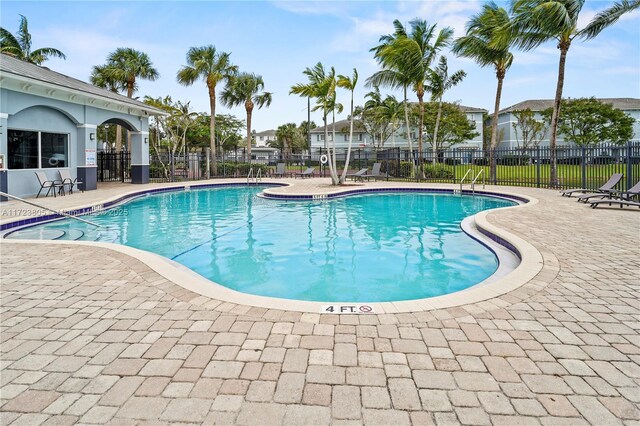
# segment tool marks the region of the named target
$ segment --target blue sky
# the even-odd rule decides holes
[[[45,65],[59,72],[87,81],[93,65],[104,63],[108,53],[119,47],[131,47],[147,52],[162,76],[155,82],[141,82],[137,97],[170,95],[176,100],[190,101],[195,111],[208,111],[208,96],[203,82],[187,88],[176,84],[175,74],[185,62],[185,54],[189,47],[213,44],[219,50],[231,52],[231,59],[241,70],[261,74],[264,78],[267,90],[274,93],[271,108],[254,111],[253,128],[259,131],[306,119],[306,100],[288,94],[291,85],[305,80],[302,71],[320,61],[341,73],[350,75],[354,67],[358,69],[360,81],[356,94],[356,104],[362,104],[364,96],[370,89],[364,87],[364,80],[378,69],[369,49],[376,45],[380,35],[392,32],[392,21],[397,18],[406,23],[415,17],[454,28],[456,36],[463,35],[466,20],[480,9],[481,1],[428,1],[378,2],[356,1],[345,2],[313,1],[241,2],[203,1],[182,2],[154,1],[91,2],[1,1],[1,26],[16,33],[20,13],[28,18],[34,47],[55,47],[67,54],[67,60],[51,59]],[[636,12],[627,16],[590,42],[575,41],[568,54],[564,97],[640,97],[640,14]],[[551,41],[532,52],[516,51],[514,63],[507,75],[502,100],[503,107],[528,99],[554,98],[559,53]],[[462,83],[444,96],[446,100],[491,110],[494,101],[496,81],[492,68],[480,68],[471,60],[457,58],[447,51],[451,70],[464,69],[468,75]],[[612,3],[604,1],[587,1],[582,13],[582,24]],[[218,113],[232,113],[244,119],[244,108],[227,109],[218,104]],[[343,91],[338,99],[348,108],[349,94]],[[322,116],[314,112],[311,117],[320,125]]]

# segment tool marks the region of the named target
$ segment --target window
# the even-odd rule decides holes
[[[30,131],[14,130],[8,129],[8,167],[11,169],[27,169],[68,167],[68,134],[62,134]]]
[[[349,140],[349,136],[348,134],[344,134],[344,141],[348,141]]]
[[[324,135],[317,135],[317,140],[320,141],[324,141]]]
[[[363,140],[363,134],[361,133],[359,134],[358,135],[358,140],[361,141]]]
[[[67,134],[61,134],[47,133],[41,132],[41,168],[51,168],[68,167],[68,153]]]

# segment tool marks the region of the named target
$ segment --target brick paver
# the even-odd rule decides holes
[[[488,221],[530,241],[543,255],[544,267],[532,281],[503,296],[475,304],[432,311],[364,316],[322,315],[252,307],[207,299],[168,281],[137,260],[107,249],[70,245],[2,243],[0,382],[0,424],[131,424],[135,423],[274,424],[524,424],[636,424],[640,419],[640,277],[639,213],[628,210],[592,210],[547,190],[512,189],[539,198],[539,204],[489,213]],[[304,182],[305,188],[313,188],[314,182]]]

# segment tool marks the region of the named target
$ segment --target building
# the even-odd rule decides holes
[[[255,134],[255,147],[267,147],[269,142],[277,140],[276,134],[276,130],[271,129],[265,131],[259,132]]]
[[[131,169],[132,183],[142,184],[149,182],[149,160],[148,121],[150,115],[164,115],[165,113],[140,102],[36,65],[2,54],[0,60],[0,155],[3,169],[0,173],[0,186],[3,192],[19,196],[37,195],[40,185],[34,171],[41,171],[51,180],[59,180],[59,169],[68,169],[72,177],[83,181],[83,190],[92,190],[97,188],[97,166],[96,162],[97,126],[106,123],[118,124],[130,131],[131,143]]]
[[[527,100],[503,109],[499,111],[498,120],[498,149],[515,149],[521,147],[521,138],[516,129],[512,125],[518,121],[513,112],[528,109],[535,113],[536,119],[542,120],[541,112],[553,107],[554,100],[550,99],[544,99],[540,100]],[[640,99],[634,98],[598,98],[599,101],[610,104],[615,108],[619,109],[635,119],[632,142],[636,142],[640,140]],[[542,148],[549,145],[550,132],[546,132],[545,136],[541,140],[539,144]],[[562,135],[558,135],[557,140],[557,145],[565,145],[570,144],[564,142]]]
[[[483,131],[484,115],[488,112],[484,109],[459,105],[458,106],[466,115],[468,120],[474,124],[476,131],[478,135],[472,139],[453,146],[454,149],[465,150],[482,151],[483,143]],[[372,150],[380,147],[379,141],[375,141],[375,147],[372,136],[365,131],[362,126],[355,122],[354,127],[352,149],[355,148]],[[395,148],[399,148],[402,150],[408,150],[409,146],[406,138],[405,126],[401,123],[400,127],[383,142],[382,149]],[[335,145],[337,149],[347,149],[349,140],[350,120],[340,120],[335,123],[336,135],[336,140]],[[311,130],[311,149],[312,153],[316,153],[325,148],[324,133],[325,128],[322,126]],[[417,128],[412,128],[411,133],[413,148],[417,149]],[[328,124],[328,142],[332,142],[332,134],[333,124]],[[430,149],[429,143],[425,140],[425,151]]]

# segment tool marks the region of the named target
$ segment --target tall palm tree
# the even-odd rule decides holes
[[[20,15],[21,18],[18,32],[14,35],[4,28],[0,27],[0,52],[37,65],[40,65],[51,57],[56,57],[66,59],[66,56],[58,49],[48,47],[31,50],[32,41],[31,36],[28,30],[28,22],[26,16]]]
[[[497,85],[493,118],[491,122],[490,159],[490,178],[494,183],[496,179],[496,172],[495,151],[497,143],[497,128],[503,82],[507,71],[513,62],[513,55],[509,50],[514,42],[514,37],[499,37],[501,30],[510,24],[510,15],[504,8],[498,6],[492,2],[483,5],[482,11],[470,19],[466,26],[466,35],[456,40],[452,49],[457,55],[474,59],[481,67],[494,66],[498,82]]]
[[[438,103],[438,109],[436,117],[433,140],[433,158],[432,163],[435,165],[437,161],[437,138],[438,130],[442,114],[442,102],[443,96],[446,91],[460,83],[467,74],[462,70],[458,70],[449,76],[447,59],[445,56],[441,56],[437,67],[431,71],[428,83],[426,87],[432,95],[431,100]]]
[[[149,57],[146,53],[130,48],[119,48],[108,55],[106,65],[103,70],[104,74],[112,80],[117,82],[121,82],[125,85],[127,97],[132,98],[133,94],[137,88],[137,79],[143,79],[153,81],[159,78],[159,73],[154,67]]]
[[[237,73],[237,67],[230,62],[230,53],[222,52],[217,52],[213,45],[198,47],[191,47],[188,51],[186,57],[187,61],[187,65],[182,67],[177,74],[178,83],[188,86],[192,85],[196,80],[201,79],[206,83],[208,89],[211,113],[210,118],[210,144],[212,159],[212,170],[215,176],[217,173],[217,166],[215,136],[215,131],[216,87],[218,83],[229,78]]]
[[[530,50],[549,40],[555,40],[560,53],[557,84],[551,121],[550,152],[550,185],[555,187],[558,183],[556,146],[558,121],[564,82],[566,57],[572,43],[576,38],[585,40],[589,40],[597,36],[603,30],[617,21],[622,15],[640,7],[640,0],[620,0],[598,14],[582,29],[578,29],[578,19],[586,0],[513,0],[512,5],[513,21],[502,31],[503,35],[493,44],[497,46],[504,43],[504,39],[515,36],[517,45],[524,50]]]
[[[335,160],[335,148],[332,157],[330,148],[328,144],[328,124],[327,120],[328,114],[336,109],[340,105],[336,103],[336,77],[335,70],[332,66],[329,72],[326,71],[322,63],[319,62],[312,68],[307,67],[303,72],[308,78],[308,83],[298,83],[291,87],[290,94],[296,94],[305,98],[312,98],[316,99],[316,106],[312,109],[313,111],[322,110],[323,115],[325,148],[327,151],[328,163],[332,184],[336,185],[339,184],[339,179],[334,168]],[[333,143],[335,146],[335,133]]]
[[[264,106],[269,107],[272,101],[272,94],[269,92],[264,92],[264,82],[262,76],[250,73],[241,73],[227,80],[227,85],[221,95],[221,100],[224,105],[230,107],[238,106],[244,104],[247,117],[247,152],[248,162],[251,162],[251,132],[252,114],[254,107],[261,108]]]
[[[375,56],[384,69],[392,70],[401,75],[412,87],[418,98],[419,108],[418,151],[418,165],[420,175],[423,175],[423,134],[422,130],[424,125],[424,97],[427,82],[431,74],[431,66],[441,49],[448,45],[453,35],[453,30],[447,26],[436,33],[436,25],[428,25],[425,20],[416,19],[410,22],[411,32],[407,32],[399,21],[393,21],[397,32],[391,36],[383,36],[381,45],[374,48]]]
[[[351,95],[350,106],[350,129],[348,147],[344,168],[340,179],[340,183],[344,183],[346,180],[350,158],[353,137],[354,115],[354,91],[358,81],[358,72],[354,67],[352,78],[342,75],[338,75],[337,80],[337,86],[350,91]]]

